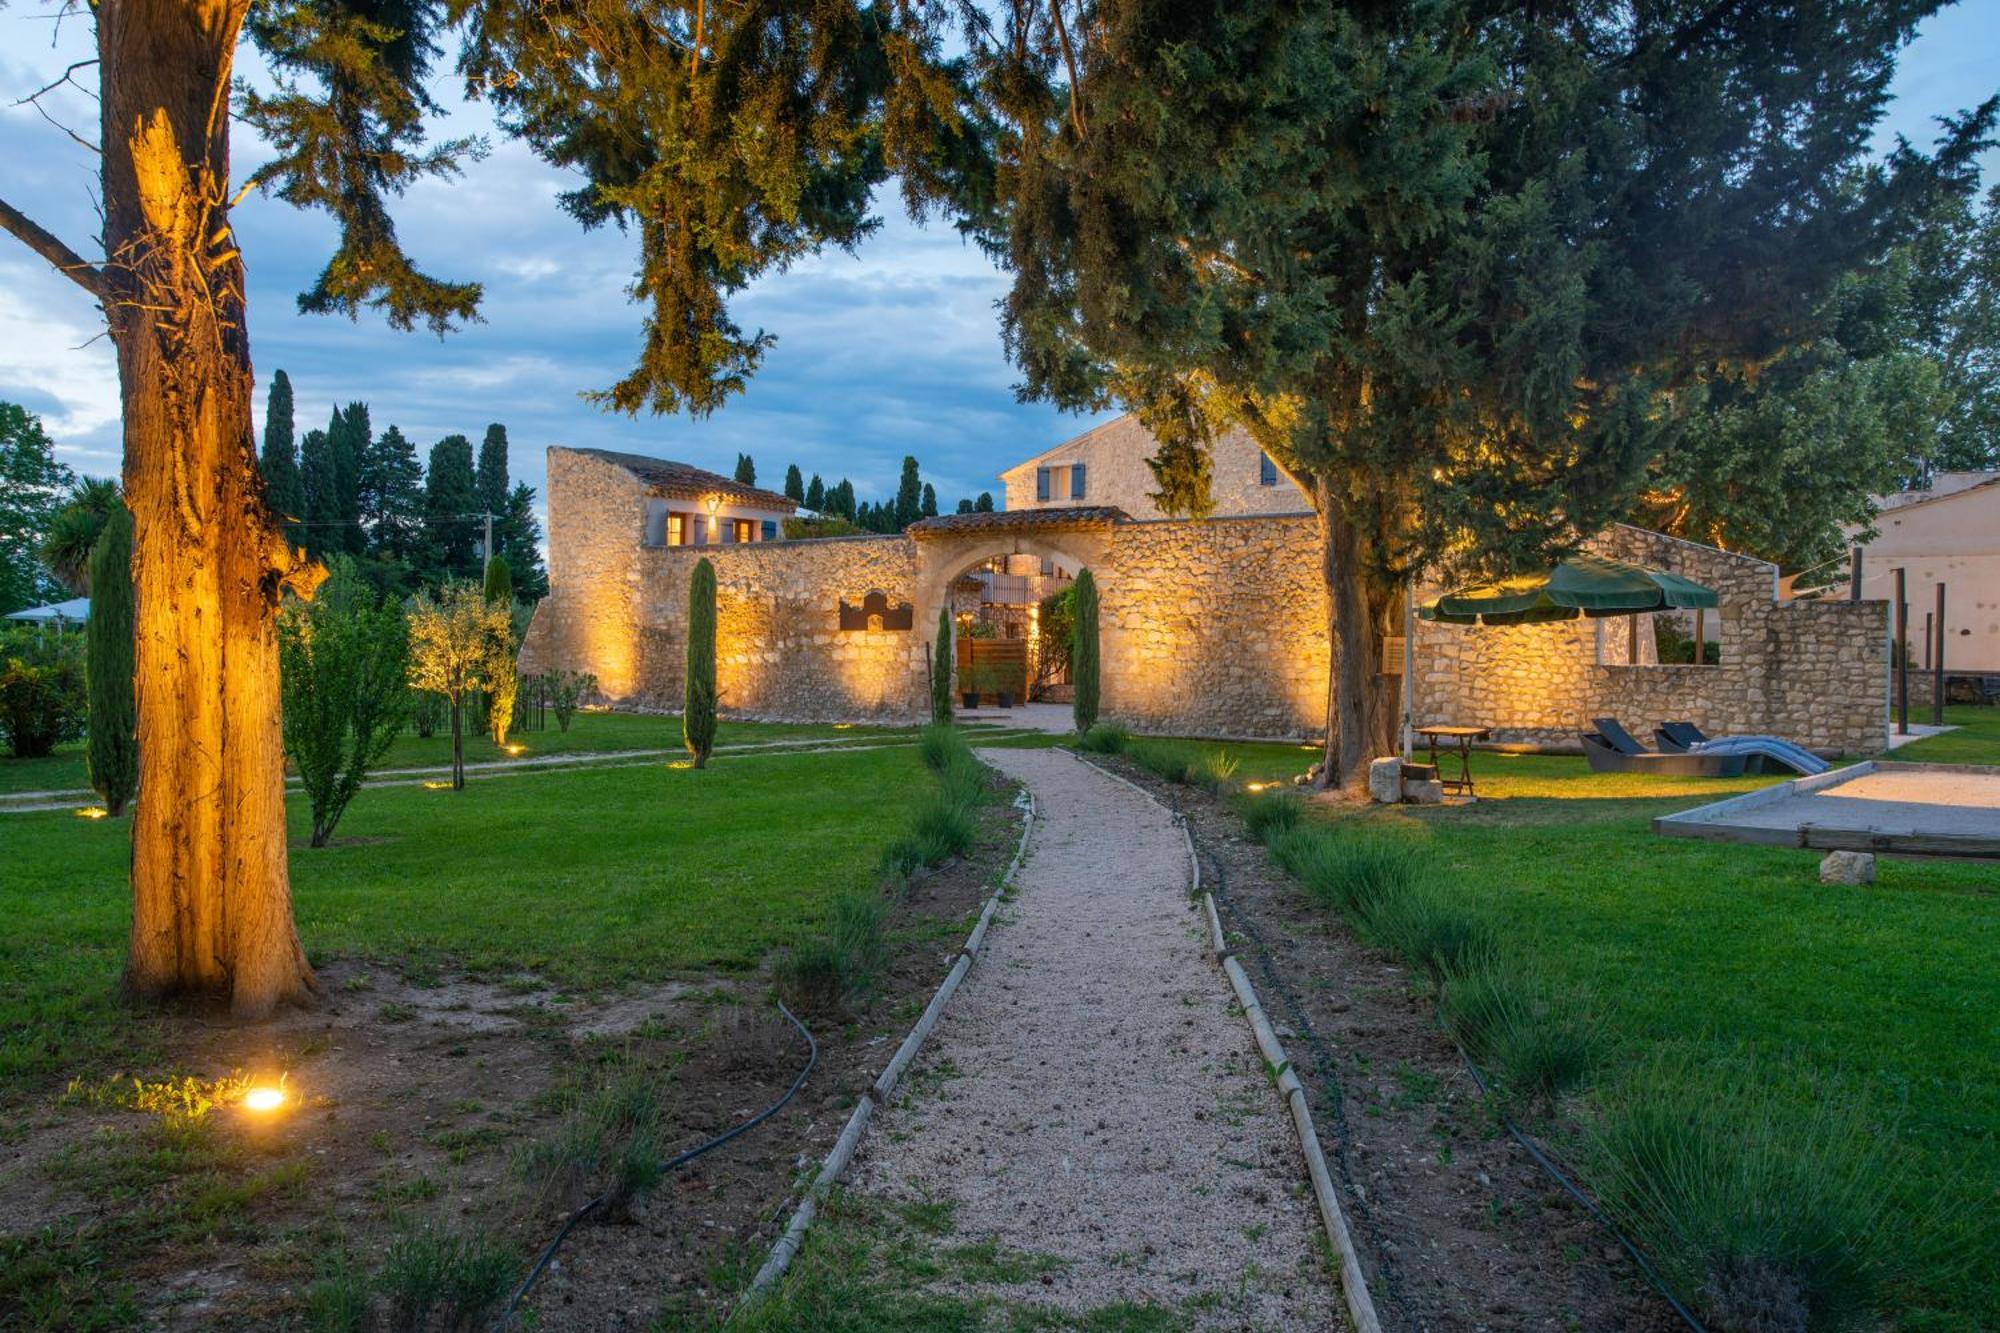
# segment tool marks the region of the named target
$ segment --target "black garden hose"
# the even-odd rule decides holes
[[[776,1007],[804,1038],[808,1047],[808,1060],[782,1096],[760,1112],[723,1133],[669,1158],[660,1165],[661,1174],[671,1172],[746,1133],[782,1110],[798,1093],[816,1066],[819,1052],[816,1040],[811,1032],[780,1000]],[[607,1201],[609,1194],[600,1194],[583,1204],[572,1213],[542,1250],[537,1259],[491,1326],[492,1333],[499,1333],[509,1325],[526,1295],[548,1266],[572,1230]]]

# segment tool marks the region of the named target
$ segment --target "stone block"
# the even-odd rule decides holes
[[[1445,795],[1443,784],[1437,781],[1412,781],[1403,784],[1404,798],[1412,804],[1427,805],[1442,804]]]
[[[1819,873],[1820,883],[1830,885],[1859,886],[1875,882],[1876,858],[1872,853],[1845,851],[1834,851],[1827,854],[1820,864]]]
[[[1371,799],[1379,803],[1391,804],[1400,802],[1403,796],[1402,762],[1398,756],[1371,760],[1368,773],[1368,783]]]

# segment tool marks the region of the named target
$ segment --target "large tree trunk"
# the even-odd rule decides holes
[[[320,572],[290,550],[266,505],[255,459],[242,266],[229,227],[228,86],[246,0],[101,0],[96,14],[101,60],[106,311],[117,351],[124,419],[126,498],[135,518],[135,667],[142,796],[132,826],[133,919],[126,982],[137,996],[192,993],[227,998],[240,1016],[262,1017],[282,1003],[307,1000],[316,985],[295,932],[289,893],[275,612],[284,585],[310,593]]]
[[[1396,585],[1374,573],[1364,557],[1365,535],[1338,489],[1324,475],[1314,479],[1314,499],[1319,518],[1323,578],[1328,596],[1328,630],[1332,648],[1327,713],[1327,732],[1318,787],[1365,793],[1369,760],[1393,752],[1397,705],[1391,679],[1382,675],[1380,628],[1395,598]]]

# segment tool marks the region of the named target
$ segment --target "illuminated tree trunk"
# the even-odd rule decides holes
[[[1314,503],[1318,512],[1322,552],[1322,573],[1327,593],[1331,653],[1326,738],[1318,787],[1365,793],[1369,760],[1394,750],[1395,693],[1382,675],[1380,627],[1395,596],[1395,585],[1372,574],[1364,557],[1364,535],[1335,486],[1324,475],[1314,478]]]
[[[142,792],[132,829],[133,920],[125,981],[135,995],[201,994],[227,998],[240,1016],[262,1017],[282,1003],[307,1001],[316,984],[295,932],[289,896],[275,610],[287,584],[309,595],[322,572],[292,553],[266,505],[255,459],[242,266],[229,228],[228,87],[246,0],[102,0],[96,12],[101,62],[106,311],[117,351],[123,406],[126,498],[135,518],[135,664]]]

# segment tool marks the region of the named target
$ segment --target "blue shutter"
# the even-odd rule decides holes
[[[1260,453],[1260,484],[1266,486],[1276,486],[1278,479],[1278,471],[1275,463],[1269,455]]]
[[[1079,462],[1072,465],[1070,471],[1070,499],[1079,500],[1085,498],[1085,465]]]
[[[779,539],[779,522],[772,520],[763,520],[762,525],[762,541],[774,541]]]
[[[1047,501],[1050,497],[1050,469],[1046,467],[1039,467],[1036,473],[1036,498],[1040,501]]]

